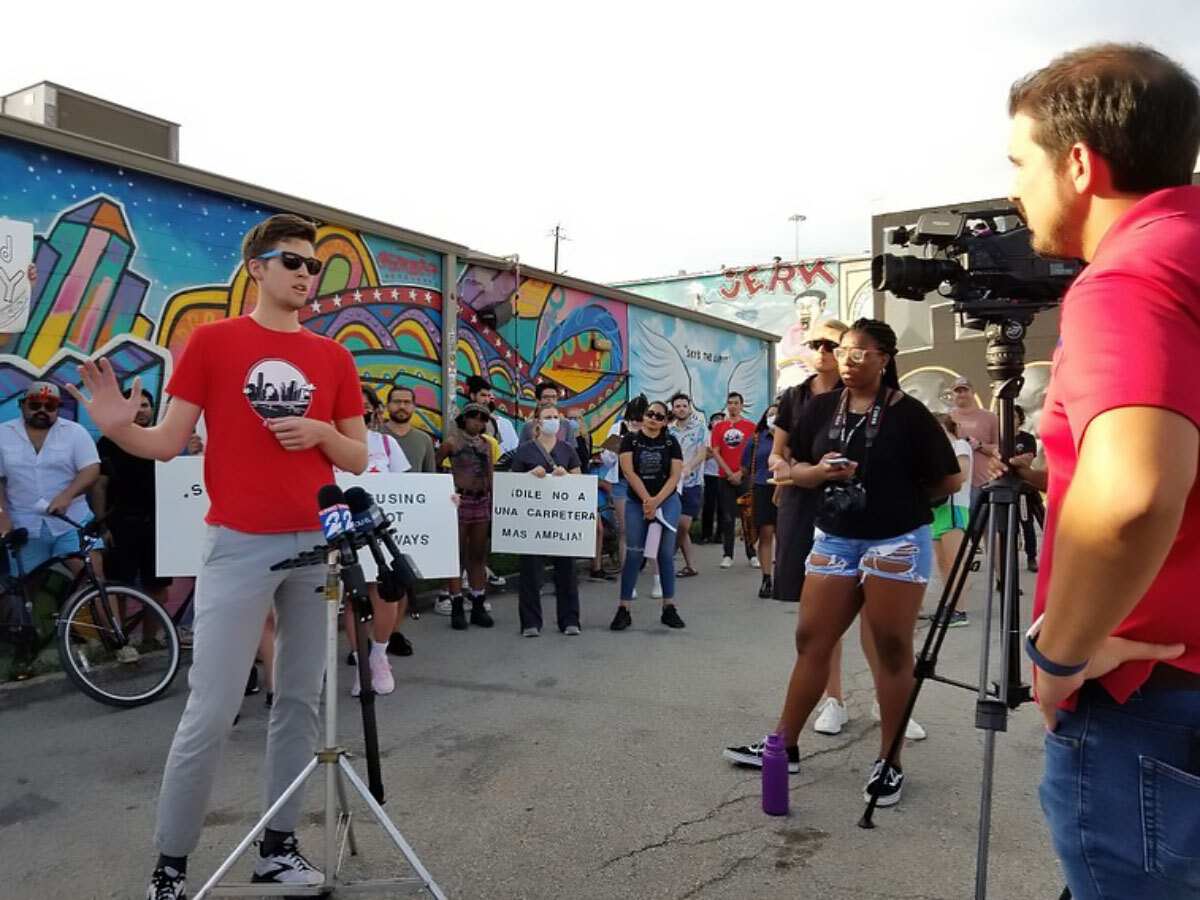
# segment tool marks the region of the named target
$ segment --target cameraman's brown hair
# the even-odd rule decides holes
[[[1115,190],[1138,194],[1190,183],[1200,144],[1200,96],[1195,79],[1183,67],[1146,45],[1106,43],[1082,48],[1060,56],[1045,67],[1013,83],[1009,99],[1009,116],[1022,113],[1034,120],[1033,139],[1054,158],[1063,159],[1072,145],[1080,141],[1106,160],[1110,167]]]
[[[297,215],[284,213],[273,215],[254,226],[245,236],[242,243],[242,254],[244,263],[273,250],[280,241],[291,239],[303,240],[315,244],[317,233],[316,224]]]

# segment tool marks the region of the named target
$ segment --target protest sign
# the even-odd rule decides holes
[[[357,476],[344,473],[337,476],[337,483],[344,490],[357,484],[370,494],[391,523],[400,551],[409,556],[423,578],[451,577],[459,573],[457,513],[451,498],[453,483],[450,475],[383,473]],[[199,571],[205,536],[205,517],[209,504],[203,478],[203,457],[185,456],[156,464],[156,502],[157,520],[156,545],[158,574],[163,577],[196,575]],[[375,579],[376,568],[369,552],[364,549],[358,555],[368,582]],[[316,525],[316,501],[313,497],[314,529]]]
[[[494,475],[493,498],[492,551],[521,554],[591,558],[595,551],[597,478],[591,475],[573,475],[539,478],[527,473],[498,473]]]

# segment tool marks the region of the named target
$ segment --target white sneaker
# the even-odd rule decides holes
[[[906,727],[905,737],[909,740],[914,741],[918,741],[926,739],[927,733],[925,729],[914,719],[910,717]],[[875,721],[881,721],[881,715],[878,700],[874,700],[872,708],[872,719]]]
[[[541,631],[536,627],[527,627],[522,630],[522,637],[529,638],[534,638],[539,636]]]
[[[370,660],[370,674],[373,687],[377,695],[389,695],[395,690],[394,676],[389,662],[386,657]]]
[[[660,599],[663,597],[663,593],[660,574],[654,574],[653,585],[651,595],[652,599]]]
[[[832,735],[839,734],[849,719],[848,713],[843,703],[832,697],[828,697],[821,703],[820,712],[813,725],[814,731],[821,734]]]
[[[278,853],[257,860],[252,878],[252,883],[274,883],[314,887],[322,884],[325,879],[323,874],[309,863],[299,851],[297,842],[294,836],[290,836],[285,839]]]
[[[637,599],[638,596],[636,587],[632,590],[631,599]]]
[[[563,632],[565,636],[579,636],[581,633],[581,628],[577,625],[570,625],[565,628]]]
[[[761,563],[758,557],[754,555],[749,561],[750,567],[758,569],[761,568]]]
[[[435,602],[433,610],[435,614],[446,616],[450,616],[452,611],[451,597],[447,594],[439,594]]]
[[[140,658],[140,654],[136,648],[130,644],[127,644],[119,648],[114,652],[114,656],[119,663],[126,664],[130,664],[138,662]]]
[[[723,556],[719,567],[723,569],[728,569],[732,567],[733,563],[732,557],[728,556]]]

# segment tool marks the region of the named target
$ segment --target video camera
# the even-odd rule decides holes
[[[889,235],[889,244],[902,247],[924,248],[925,256],[881,254],[872,259],[872,280],[874,288],[907,300],[922,301],[931,291],[953,301],[965,327],[980,330],[996,319],[1014,319],[1029,322],[1036,313],[1055,306],[1080,270],[1079,262],[1047,259],[1036,254],[1031,247],[1029,229],[1021,222],[1015,206],[963,213],[952,210],[923,214],[915,226],[901,226]]]

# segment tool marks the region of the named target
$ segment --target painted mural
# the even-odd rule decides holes
[[[679,390],[690,396],[696,409],[707,415],[724,408],[727,394],[733,390],[743,395],[748,416],[757,418],[769,403],[766,375],[768,364],[766,348],[760,341],[744,336],[722,332],[714,328],[687,320],[669,318],[637,308],[630,308],[630,327],[633,363],[630,390],[632,394],[645,393],[650,399],[666,399]]]
[[[253,224],[278,210],[152,176],[10,140],[0,139],[0,215],[33,223],[38,277],[31,299],[29,326],[23,333],[0,335],[0,420],[17,416],[17,400],[29,382],[42,377],[61,384],[77,381],[76,366],[87,356],[106,356],[126,384],[136,375],[160,401],[172,365],[197,325],[253,310],[257,292],[240,259],[241,237]],[[456,274],[461,307],[457,330],[457,378],[460,384],[471,374],[485,374],[496,386],[503,413],[519,418],[532,407],[533,385],[543,379],[557,384],[595,432],[606,428],[627,401],[634,360],[658,358],[631,330],[627,305],[497,269],[464,265]],[[363,380],[384,394],[391,385],[411,386],[417,395],[419,424],[435,435],[441,430],[443,260],[439,253],[326,223],[319,230],[315,254],[326,263],[301,318],[304,326],[339,341],[353,353]],[[710,353],[739,342],[718,329],[696,326],[690,340]],[[712,363],[703,357],[683,360],[683,370],[692,385],[715,384]],[[652,334],[672,334],[671,317],[647,314]],[[747,348],[734,354],[738,362],[756,352],[765,360],[765,347],[747,338]],[[506,303],[513,313],[500,324],[487,316]],[[761,393],[767,389],[765,361],[757,370]],[[76,417],[73,401],[64,395],[65,415]],[[749,365],[737,377],[749,378]]]

